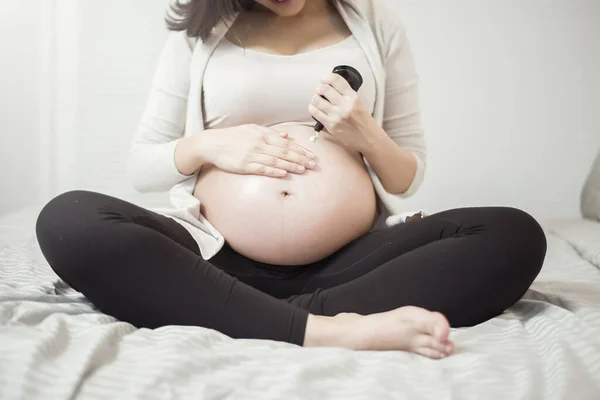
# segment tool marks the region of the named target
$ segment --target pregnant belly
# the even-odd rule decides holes
[[[227,242],[235,251],[255,261],[279,265],[299,265],[311,263],[327,257],[348,243],[369,231],[376,217],[376,196],[372,183],[359,154],[350,151],[322,134],[315,143],[308,139],[315,132],[311,127],[298,125],[272,127],[279,131],[288,133],[290,138],[316,155],[317,167],[302,174],[289,174],[284,179],[252,175],[231,174],[213,167],[203,168],[199,176],[194,193],[201,203],[201,212],[225,238]]]

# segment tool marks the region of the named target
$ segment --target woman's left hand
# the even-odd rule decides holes
[[[342,76],[332,73],[323,79],[317,88],[309,106],[309,111],[314,118],[323,124],[326,130],[337,140],[346,146],[360,152],[368,146],[373,135],[377,130],[377,123],[367,110],[358,94]]]

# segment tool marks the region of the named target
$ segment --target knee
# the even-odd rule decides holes
[[[58,233],[62,233],[72,227],[69,221],[76,220],[80,220],[85,217],[85,212],[90,210],[85,207],[86,200],[94,193],[83,191],[70,191],[61,194],[52,199],[43,207],[38,216],[36,223],[36,232],[38,239],[45,243],[45,239]]]
[[[44,256],[51,267],[61,278],[69,271],[65,271],[83,260],[75,260],[79,253],[78,249],[85,238],[86,233],[94,224],[90,223],[95,214],[95,205],[93,201],[89,201],[90,197],[97,196],[97,193],[82,191],[69,191],[55,197],[44,206],[38,215],[35,228],[38,244]]]
[[[517,264],[532,274],[537,275],[541,269],[546,255],[547,247],[547,242],[545,232],[539,223],[533,216],[526,212],[516,208],[507,207],[499,209],[499,218],[504,229],[502,229],[502,238],[509,245],[508,249],[512,254],[513,257],[523,261]]]

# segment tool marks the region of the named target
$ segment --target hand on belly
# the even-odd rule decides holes
[[[308,139],[315,133],[311,127],[299,125],[293,125],[272,127],[279,131],[288,133],[290,138],[315,154],[317,167],[299,174],[289,174],[282,178],[251,175],[232,174],[213,167],[203,168],[197,182],[194,195],[200,199],[202,213],[224,236],[229,245],[240,254],[257,261],[281,265],[295,265],[311,263],[326,257],[369,230],[376,216],[376,198],[372,183],[359,154],[354,154],[323,134],[315,143]]]

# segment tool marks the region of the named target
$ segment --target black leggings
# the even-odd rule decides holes
[[[545,235],[538,223],[528,213],[509,207],[462,208],[437,213],[421,220],[373,231],[349,244],[328,258],[306,266],[281,267],[256,262],[242,256],[226,246],[208,262],[202,258],[197,245],[185,228],[171,219],[119,199],[94,192],[74,191],[59,195],[43,208],[37,222],[37,236],[43,254],[58,276],[89,299],[100,311],[139,327],[154,328],[169,325],[190,325],[211,328],[235,338],[269,339],[302,345],[308,313],[331,316],[344,312],[370,314],[412,305],[443,313],[453,327],[473,326],[498,315],[522,297],[540,271],[546,252]]]

